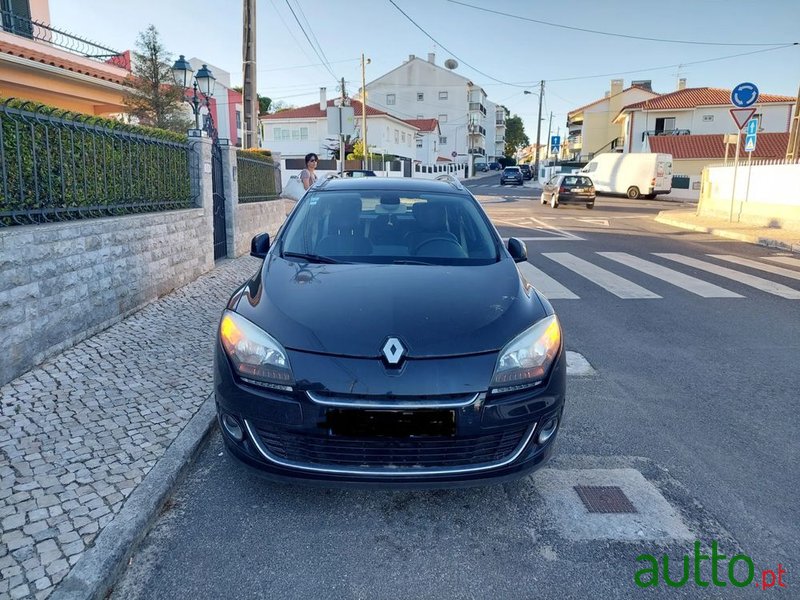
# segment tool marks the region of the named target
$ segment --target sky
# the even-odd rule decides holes
[[[402,64],[410,53],[422,58],[435,51],[437,65],[452,57],[460,63],[456,71],[484,88],[490,101],[502,104],[521,117],[530,140],[534,140],[539,98],[523,91],[538,92],[539,80],[545,80],[541,139],[544,144],[552,111],[552,133],[564,132],[568,111],[603,97],[613,79],[649,79],[659,94],[676,90],[678,78],[687,78],[687,86],[731,88],[743,80],[755,83],[762,92],[796,96],[800,85],[800,45],[781,48],[777,46],[800,42],[800,0],[523,0],[257,0],[257,87],[260,94],[298,107],[319,101],[319,87],[326,86],[329,99],[338,93],[338,80],[344,76],[349,95],[357,92],[361,84],[360,56],[363,52],[371,61],[366,68],[367,83]],[[134,48],[138,33],[154,24],[171,55],[196,56],[230,72],[233,86],[242,84],[242,0],[49,0],[52,26],[118,50]],[[675,40],[683,43],[633,39],[623,35]],[[502,15],[471,8],[467,4],[508,14]],[[616,35],[579,31],[589,29]]]

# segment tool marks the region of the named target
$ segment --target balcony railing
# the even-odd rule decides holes
[[[104,63],[110,64],[130,71],[130,62],[126,55],[117,51],[94,43],[70,34],[40,22],[14,14],[6,10],[0,10],[0,20],[3,30],[22,37],[42,42],[80,56]]]
[[[470,134],[477,135],[481,135],[485,137],[486,133],[486,132],[485,128],[479,125],[475,124],[470,126]]]
[[[487,112],[485,107],[482,103],[476,102],[470,102],[469,105],[469,111],[479,111],[485,116]]]
[[[469,154],[481,155],[481,156],[485,155],[485,149],[483,148],[470,148],[468,151]]]
[[[662,136],[685,135],[690,135],[690,130],[686,129],[672,129],[670,130],[647,130],[642,133],[642,142],[646,137],[655,136]]]
[[[499,127],[505,127],[506,124],[504,119],[497,119],[496,121],[496,125]]]
[[[582,146],[582,135],[575,135],[573,136],[569,136],[567,139],[568,144],[570,149],[580,149]]]

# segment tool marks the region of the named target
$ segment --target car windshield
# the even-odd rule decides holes
[[[314,191],[304,198],[293,214],[281,236],[281,254],[287,258],[320,262],[433,264],[440,265],[472,265],[489,264],[499,260],[498,246],[499,242],[477,203],[470,196],[444,193],[381,191],[336,191]]]
[[[503,171],[507,174],[515,174],[519,172],[519,170],[518,168],[510,167],[511,168],[507,168]]]

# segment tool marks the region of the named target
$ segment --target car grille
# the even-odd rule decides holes
[[[529,426],[523,423],[500,431],[471,436],[407,438],[402,439],[382,438],[356,438],[331,436],[324,432],[283,430],[267,423],[254,423],[256,432],[264,446],[274,456],[291,462],[312,465],[346,467],[459,467],[499,461],[511,455],[520,443]]]

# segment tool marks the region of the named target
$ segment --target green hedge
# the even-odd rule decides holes
[[[172,132],[130,125],[105,118],[79,114],[27,101],[0,99],[0,134],[3,138],[0,160],[0,226],[173,209],[191,206],[192,197],[187,136]]]
[[[237,150],[238,187],[239,203],[245,203],[272,200],[279,197],[278,180],[279,169],[274,163],[271,156],[267,156],[262,153],[249,150]]]

